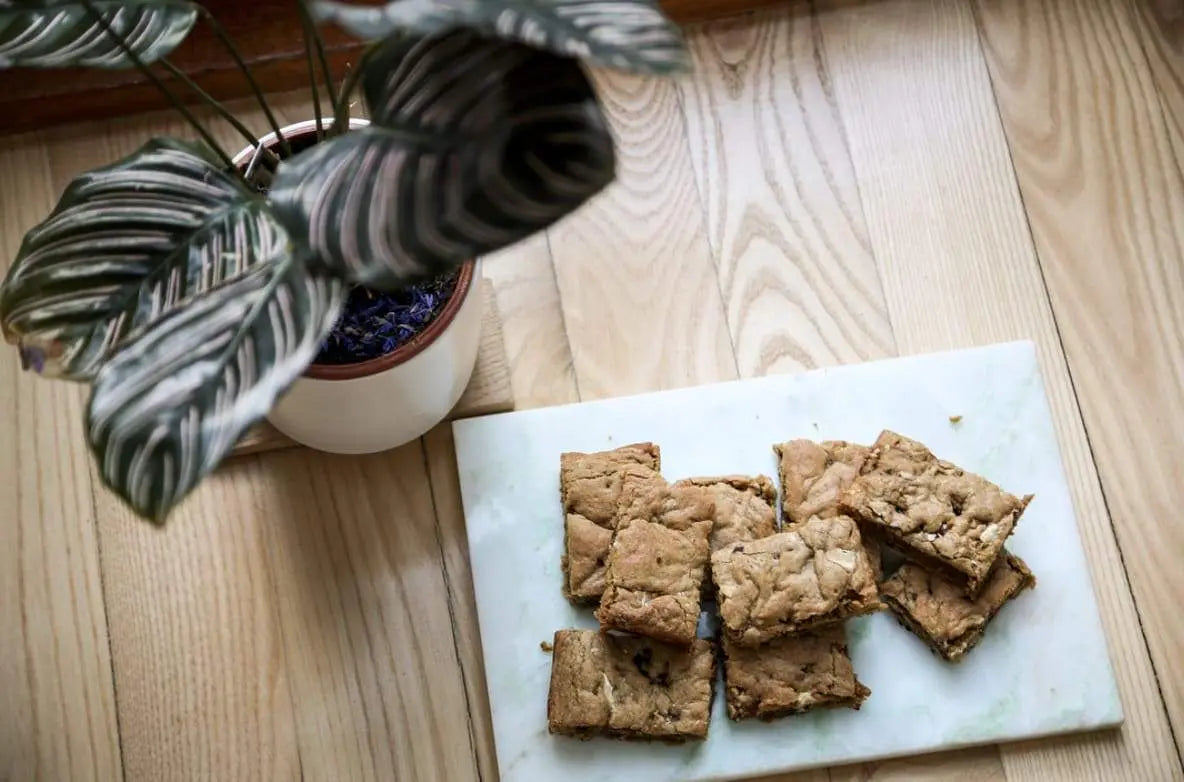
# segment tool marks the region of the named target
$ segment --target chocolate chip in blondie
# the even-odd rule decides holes
[[[548,732],[586,738],[597,735],[625,738],[682,741],[707,737],[715,677],[715,662],[711,642],[698,640],[688,647],[674,647],[645,638],[610,635],[588,630],[558,630],[554,637],[548,708]]]

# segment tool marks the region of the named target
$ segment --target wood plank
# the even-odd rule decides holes
[[[1065,1],[1052,7],[1034,0],[993,0],[977,4],[991,76],[1038,252],[1137,607],[1179,749],[1184,749],[1184,626],[1175,597],[1184,591],[1184,576],[1172,553],[1184,550],[1184,527],[1175,522],[1180,468],[1184,461],[1184,174],[1171,141],[1171,126],[1156,102],[1163,89],[1180,88],[1163,62],[1161,90],[1145,56],[1159,50],[1141,44],[1151,33],[1124,2]]]
[[[894,356],[895,344],[839,117],[821,60],[816,27],[806,8],[776,10],[705,25],[688,38],[695,68],[679,84],[696,181],[707,218],[707,229],[741,375],[747,377]]]
[[[468,738],[466,709],[452,637],[424,456],[419,442],[387,455],[339,460],[302,450],[237,460],[210,478],[177,512],[163,532],[136,520],[105,490],[97,497],[106,582],[117,639],[112,640],[129,780],[192,776],[226,779],[336,777],[463,779],[477,776]],[[78,172],[131,152],[152,132],[185,132],[166,114],[52,132],[50,177],[58,190]],[[289,96],[276,99],[282,122],[307,116],[307,99]],[[224,128],[218,132],[234,149],[233,138]]]
[[[263,533],[265,526],[281,521],[261,513],[268,483],[256,460],[248,458],[212,476],[178,508],[163,531],[135,517],[113,494],[101,489],[95,493],[96,513],[102,541],[104,584],[107,598],[126,780],[193,779],[294,779],[301,773],[293,709],[278,616],[273,600]]]
[[[868,6],[830,6],[820,16],[824,49],[845,128],[898,346],[905,353],[1028,337],[1036,342],[1126,714],[1126,728],[1100,741],[1056,740],[1001,747],[1008,779],[1052,778],[1060,771],[1071,772],[1070,778],[1165,779],[1181,772],[1102,497],[1024,213],[970,8],[937,0],[888,0]]]
[[[299,449],[237,460],[211,477],[179,508],[163,532],[135,519],[107,492],[98,496],[126,768],[129,780],[187,776],[222,779],[278,778],[467,779],[478,777],[468,732],[467,704],[449,616],[447,593],[424,454],[418,441],[398,450],[369,457],[335,457]]]
[[[0,73],[0,134],[21,132],[69,122],[100,119],[167,107],[169,102],[137,70],[62,69],[28,70]],[[259,85],[267,92],[300,89],[309,83],[300,23],[295,4],[288,0],[255,0],[247,4],[236,0],[206,0],[209,7],[239,49]],[[170,59],[208,92],[222,101],[249,95],[249,86],[230,55],[202,21]],[[663,9],[676,21],[687,22],[729,15],[771,4],[780,0],[662,0]],[[330,66],[336,81],[359,59],[365,44],[331,24],[321,27]],[[186,102],[198,102],[187,90],[162,71],[162,77]]]
[[[513,398],[517,409],[573,402],[579,399],[574,369],[548,238],[544,232],[484,259],[483,272],[494,287],[501,316]]]
[[[498,779],[498,771],[475,596],[451,424],[441,424],[423,438],[442,553],[450,614],[468,707],[471,739],[476,755],[480,779],[491,781]]]
[[[110,653],[86,451],[82,444],[83,388],[44,380],[22,372],[14,351],[7,350],[0,363],[0,648],[0,691],[6,700],[0,715],[0,779],[115,779],[122,773]],[[43,148],[31,139],[5,145],[0,152],[0,201],[0,274],[16,254],[24,231],[40,220],[56,200],[48,182],[49,159]]]
[[[736,378],[737,369],[693,173],[676,88],[670,80],[648,79],[601,71],[594,78],[619,145],[617,181],[580,210],[578,219],[562,221],[548,233],[581,400],[586,400]]]
[[[705,204],[709,234],[729,315],[729,326],[743,376],[798,370],[896,355],[896,345],[868,235],[857,183],[822,53],[818,20],[804,6],[754,14],[746,18],[706,24],[689,40],[696,68],[680,86],[698,187]],[[977,750],[775,776],[771,780],[947,779],[972,773],[971,779],[1005,779],[997,749],[988,747]]]
[[[962,782],[1004,782],[1007,778],[1000,761],[998,749],[994,745],[935,754],[916,756],[854,766],[847,766],[830,769],[830,782],[948,782],[953,779]]]
[[[470,381],[454,409],[449,414],[447,420],[514,410],[514,401],[500,315],[492,285],[482,278],[479,283],[484,302],[482,326],[477,361]],[[245,434],[233,451],[233,457],[292,447],[299,445],[265,421]]]
[[[304,776],[310,779],[364,778],[371,779],[461,780],[478,778],[462,671],[450,616],[447,581],[423,447],[418,440],[392,452],[358,457],[332,456],[298,448],[259,456],[264,477],[253,507],[239,510],[266,524],[268,558],[273,580],[262,585],[279,615]]]
[[[168,107],[169,103],[137,69],[22,69],[0,72],[0,134],[28,131],[65,123],[108,118]],[[236,0],[208,0],[204,3],[226,29],[260,85],[269,92],[305,87],[308,83],[307,63],[295,5],[287,0],[256,0],[247,4]],[[249,95],[249,85],[229,54],[206,23],[200,21],[184,42],[169,59],[219,100]],[[351,35],[332,27],[325,27],[324,32],[327,51],[335,75],[340,78],[348,63],[356,62],[362,46]],[[162,79],[187,102],[198,102],[187,90],[159,68]]]
[[[1184,131],[1184,5],[1177,0],[1127,0],[1135,25],[1135,31],[1148,62],[1152,79],[1160,96],[1169,123],[1173,125],[1177,133]],[[1180,168],[1180,162],[1184,157],[1184,148],[1176,145],[1176,168]]]

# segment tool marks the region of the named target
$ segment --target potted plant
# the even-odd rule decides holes
[[[371,451],[416,436],[444,416],[467,380],[475,359],[480,299],[472,290],[477,258],[545,228],[578,207],[614,178],[613,141],[581,63],[664,74],[686,63],[681,35],[650,0],[407,0],[376,6],[299,0],[315,116],[299,126],[281,128],[228,37],[200,4],[186,0],[17,0],[0,4],[0,67],[138,67],[192,125],[201,142],[156,138],[123,160],[75,178],[49,217],[29,231],[0,288],[0,325],[26,366],[46,375],[91,384],[85,429],[103,481],[142,516],[160,522],[232,449],[247,429],[267,416],[300,439],[336,450]],[[202,18],[237,59],[271,127],[261,139],[166,59]],[[333,22],[373,43],[340,85],[334,84],[316,23]],[[243,135],[247,148],[230,156],[172,90],[188,88]],[[369,123],[349,118],[349,105],[356,90],[369,108]],[[323,116],[319,93],[327,94],[332,109]],[[397,367],[403,380],[383,381]]]

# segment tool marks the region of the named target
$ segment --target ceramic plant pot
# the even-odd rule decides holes
[[[371,453],[393,448],[420,437],[449,414],[468,385],[476,360],[480,341],[483,303],[479,285],[479,264],[473,260],[461,267],[453,293],[440,312],[419,334],[386,355],[352,364],[319,365],[314,363],[278,402],[267,419],[292,440],[322,451],[347,454]],[[315,132],[315,122],[302,122],[282,129],[285,136],[291,139]],[[245,166],[255,149],[247,147],[234,158],[236,165]],[[268,146],[275,146],[275,135],[271,134],[260,139]],[[368,121],[352,118],[351,127],[363,127]]]

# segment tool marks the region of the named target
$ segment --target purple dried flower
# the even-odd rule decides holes
[[[319,364],[347,364],[360,362],[390,353],[419,333],[437,316],[454,291],[458,273],[451,273],[418,285],[414,285],[392,293],[375,292],[360,286],[352,289],[342,314],[325,342],[315,361]]]
[[[21,363],[22,370],[32,370],[39,374],[44,370],[46,354],[42,348],[27,346],[22,343],[18,347]]]

